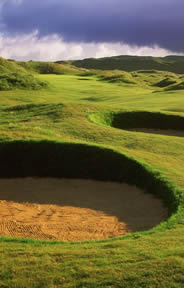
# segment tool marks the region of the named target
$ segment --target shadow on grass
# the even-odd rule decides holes
[[[105,125],[124,130],[148,133],[172,136],[184,137],[184,117],[177,115],[171,115],[158,112],[136,111],[122,111],[124,112],[100,113],[94,113],[89,115],[89,119],[97,124],[101,124]]]

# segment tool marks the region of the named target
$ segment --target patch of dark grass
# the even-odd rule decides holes
[[[14,123],[18,121],[28,121],[31,119],[36,118],[34,119],[39,119],[43,117],[47,119],[54,120],[60,119],[62,118],[64,105],[61,103],[58,104],[30,104],[14,106],[3,109],[3,112],[10,112],[11,114],[11,119],[10,117],[8,118],[15,122]]]
[[[181,90],[184,90],[184,80],[183,82],[175,84],[175,85],[170,86],[166,88],[165,87],[165,91]]]
[[[84,80],[88,81],[92,79],[88,78],[78,78],[78,80]]]
[[[158,82],[153,85],[154,86],[162,88],[167,87],[167,86],[175,84],[177,82],[175,80],[168,78],[166,78]]]
[[[102,98],[92,97],[86,97],[88,98],[84,98],[82,99],[88,101],[93,102],[99,102],[103,101]]]
[[[7,108],[4,109],[5,112],[13,112],[26,111],[26,114],[28,111],[32,112],[36,112],[34,111],[39,110],[39,113],[41,113],[40,109],[41,110],[51,110],[49,109],[56,110],[61,109],[65,106],[64,105],[60,103],[58,104],[30,104],[14,106]]]
[[[155,70],[138,70],[137,73],[146,74],[156,74],[159,73]]]
[[[96,73],[91,71],[87,71],[89,72],[84,72],[77,75],[83,77],[88,77],[96,75]]]

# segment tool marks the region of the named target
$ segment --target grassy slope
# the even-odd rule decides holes
[[[81,73],[86,71],[86,69],[81,69],[71,65],[72,64],[60,64],[49,62],[42,62],[34,61],[31,61],[27,62],[17,62],[18,66],[22,68],[23,69],[41,74],[56,74],[61,75],[66,73],[73,74]]]
[[[73,65],[77,67],[87,68],[88,69],[111,70],[117,69],[126,71],[145,70],[157,70],[168,71],[176,73],[184,73],[184,56],[169,56],[161,58],[162,57],[134,56],[115,56],[113,57],[108,57],[96,59],[92,58],[81,60],[69,61]],[[60,63],[62,62],[57,62]]]
[[[0,91],[5,91],[17,89],[25,89],[38,90],[44,88],[48,86],[46,82],[45,81],[41,81],[34,77],[33,73],[30,73],[30,69],[26,69],[15,61],[11,60],[7,60],[3,58],[0,57]]]
[[[145,161],[161,171],[163,175],[175,182],[180,188],[184,189],[184,181],[183,176],[184,172],[183,161],[184,142],[183,138],[132,132],[125,131],[89,122],[88,115],[95,112],[117,111],[123,110],[134,111],[140,110],[151,111],[161,111],[168,114],[176,114],[184,116],[184,90],[152,93],[155,89],[146,85],[140,86],[123,83],[110,83],[106,81],[99,81],[98,77],[94,76],[86,77],[90,80],[80,80],[84,78],[76,75],[38,75],[39,79],[51,82],[49,89],[40,91],[22,90],[0,92],[0,119],[1,139],[28,139],[32,138],[68,141],[86,142],[106,145],[127,153],[142,161]],[[152,234],[140,234],[130,237],[108,241],[72,244],[60,243],[56,244],[36,241],[19,241],[2,238],[0,244],[0,287],[102,287],[183,287],[184,279],[183,275],[184,263],[183,259],[184,227],[184,220],[180,220],[178,224],[170,229]],[[27,105],[20,108],[10,108],[17,105]]]

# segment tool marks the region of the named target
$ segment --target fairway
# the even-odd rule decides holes
[[[0,211],[0,287],[21,288],[53,288],[60,287],[73,288],[148,287],[152,288],[183,287],[184,279],[183,273],[184,213],[184,90],[171,85],[180,85],[183,75],[165,71],[137,72],[105,72],[93,71],[88,76],[86,71],[73,69],[58,75],[39,74],[34,71],[33,89],[14,87],[10,90],[0,91]],[[165,78],[171,79],[163,83],[171,88],[161,87]],[[38,84],[44,87],[37,89]]]

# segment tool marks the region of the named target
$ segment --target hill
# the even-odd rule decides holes
[[[0,58],[0,74],[8,73],[17,72],[26,72],[26,69],[18,64],[19,63],[14,60],[10,59],[8,60],[1,57]]]
[[[26,62],[17,62],[20,68],[21,67],[29,71],[35,72],[41,74],[54,74],[58,75],[67,74],[75,74],[84,72],[87,69],[81,69],[71,65],[72,64],[64,63],[59,63],[47,62],[33,61],[30,61]]]
[[[1,75],[0,76],[0,90],[2,91],[18,89],[25,89],[38,90],[42,88],[46,88],[47,86],[47,82],[43,81],[41,81],[35,77],[34,76],[34,75],[22,72],[13,72],[11,73],[5,73]]]
[[[0,58],[0,90],[2,91],[18,89],[25,89],[38,90],[42,88],[46,88],[47,87],[47,83],[45,81],[41,81],[34,76],[33,73],[34,71],[25,62],[25,65],[21,65],[23,64],[14,60],[8,60],[1,57]]]
[[[82,60],[76,60],[67,62],[61,61],[57,61],[57,63],[69,63],[76,67],[89,69],[106,70],[121,70],[129,72],[140,70],[148,70],[148,72],[152,73],[152,70],[166,71],[180,74],[184,73],[184,56],[173,56],[159,57],[143,56],[145,57],[139,56],[125,56],[117,56],[101,58],[95,59],[97,58],[90,58]]]

